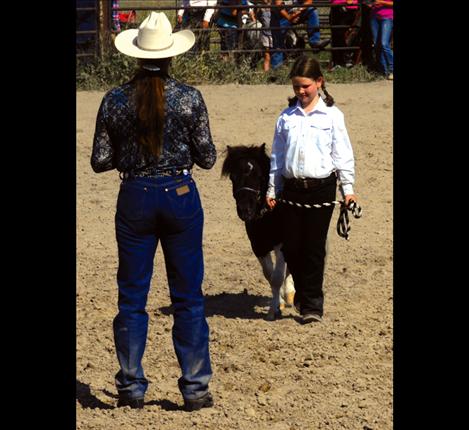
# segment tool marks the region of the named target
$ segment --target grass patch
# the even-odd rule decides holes
[[[187,53],[174,58],[171,65],[170,74],[175,78],[191,85],[236,83],[237,84],[291,84],[288,75],[292,60],[279,68],[265,73],[262,69],[262,54],[258,54],[259,61],[252,67],[251,58],[248,54],[226,62],[216,53],[219,49],[219,34],[215,29],[210,35],[212,46],[209,54],[195,54]],[[76,76],[76,86],[78,90],[107,90],[129,80],[136,70],[136,60],[117,52],[109,39],[109,50],[101,59],[89,58],[85,60],[77,59]],[[349,69],[343,68],[330,73],[326,70],[331,55],[330,51],[323,51],[318,54],[306,53],[306,55],[314,55],[320,62],[327,82],[338,83],[367,82],[383,79],[381,75],[371,72],[363,65],[357,65]],[[155,6],[154,0],[121,0],[120,8],[133,8]],[[137,11],[137,23],[131,24],[130,28],[137,28],[139,23],[148,15],[148,11]],[[159,0],[158,6],[167,7],[176,5],[174,0]],[[175,24],[175,11],[166,11],[171,23]],[[327,37],[326,30],[323,36]]]
[[[223,62],[217,54],[203,54],[193,55],[187,53],[173,59],[170,71],[171,76],[190,85],[235,83],[240,84],[291,84],[288,76],[290,65],[286,64],[277,69],[264,73],[262,69],[262,59],[258,62],[256,66],[252,69],[250,58],[245,56],[239,59]],[[76,86],[78,90],[107,90],[130,79],[136,68],[136,60],[116,52],[112,52],[104,56],[102,60],[77,60],[76,77]],[[326,81],[335,83],[370,82],[383,78],[361,65],[357,65],[349,69],[344,68],[328,73],[326,64],[322,64],[323,70]]]

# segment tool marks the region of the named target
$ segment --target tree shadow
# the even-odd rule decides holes
[[[76,382],[76,397],[83,408],[100,409],[114,409],[115,406],[104,403],[91,393],[90,386],[81,382],[78,379]]]
[[[265,319],[266,315],[266,312],[259,312],[254,309],[257,307],[269,307],[271,298],[266,296],[250,295],[245,291],[240,293],[222,293],[214,295],[205,295],[205,302],[206,316],[209,317],[217,315],[223,316],[227,318],[258,319]],[[173,314],[173,306],[167,306],[159,308],[160,312],[165,315],[169,315]]]

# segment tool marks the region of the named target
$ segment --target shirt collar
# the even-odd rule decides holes
[[[323,97],[319,97],[319,99],[316,105],[312,111],[308,113],[305,112],[301,106],[301,104],[299,100],[297,100],[296,104],[293,108],[293,112],[294,111],[298,109],[305,117],[312,114],[317,111],[317,112],[326,113],[326,109],[327,107],[325,103],[322,98]]]

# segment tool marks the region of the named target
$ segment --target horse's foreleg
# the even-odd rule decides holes
[[[258,257],[258,259],[261,265],[263,272],[263,274],[266,279],[269,283],[272,275],[273,269],[273,263],[272,258],[270,253],[267,253],[266,255],[262,257]]]
[[[274,320],[281,316],[280,305],[280,293],[281,281],[279,284],[279,279],[278,275],[275,270],[273,265],[271,253],[269,253],[262,257],[258,258],[263,270],[264,275],[271,287],[272,293],[272,297],[270,307],[266,318],[269,320]]]
[[[280,310],[285,309],[285,302],[282,291],[283,285],[285,278],[286,270],[287,270],[285,261],[283,257],[283,254],[280,249],[282,245],[277,245],[273,250],[275,257],[275,261],[271,281],[272,289],[274,298],[278,304]]]

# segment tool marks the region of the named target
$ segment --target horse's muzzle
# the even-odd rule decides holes
[[[237,211],[239,218],[243,221],[250,221],[255,218],[256,212],[255,208],[247,207],[241,207],[237,206]]]

